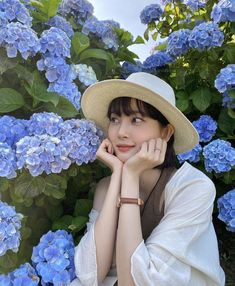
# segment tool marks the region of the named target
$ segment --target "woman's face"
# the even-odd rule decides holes
[[[114,113],[111,113],[109,126],[108,133],[108,137],[112,144],[114,149],[114,152],[119,159],[123,162],[127,161],[131,157],[137,153],[140,149],[143,142],[149,141],[150,139],[163,138],[164,128],[158,121],[151,118],[143,116],[139,111],[135,100],[131,100],[131,107],[134,113],[130,115],[125,115],[123,112],[120,116]]]

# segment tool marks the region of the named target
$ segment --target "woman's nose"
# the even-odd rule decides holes
[[[128,127],[126,123],[127,122],[121,122],[120,127],[119,125],[118,136],[122,138],[125,137],[125,138],[128,137]]]

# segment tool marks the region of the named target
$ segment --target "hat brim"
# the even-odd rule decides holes
[[[109,124],[109,120],[107,117],[107,113],[109,105],[113,99],[120,97],[129,97],[138,99],[148,103],[153,106],[162,113],[173,126],[175,130],[174,133],[174,149],[176,154],[184,153],[192,149],[199,141],[199,137],[197,131],[191,123],[178,108],[175,107],[162,97],[149,89],[135,83],[119,79],[112,79],[110,80],[105,80],[92,85],[86,89],[82,97],[81,106],[84,116],[88,119],[92,120],[107,133]]]

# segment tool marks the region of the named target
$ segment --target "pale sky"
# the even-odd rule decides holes
[[[94,0],[89,0],[94,7],[94,15],[100,20],[105,20],[112,19],[120,23],[121,27],[131,32],[135,38],[138,35],[142,36],[147,26],[141,24],[139,16],[144,7],[148,5],[153,4],[159,3],[159,1],[153,0]],[[150,55],[150,52],[153,47],[155,42],[153,40],[149,40],[148,44],[140,44],[131,46],[130,50],[134,52],[139,55],[141,62]]]

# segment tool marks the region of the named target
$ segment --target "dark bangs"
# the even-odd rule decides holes
[[[135,99],[128,97],[120,97],[115,99],[110,103],[107,114],[107,117],[110,119],[112,113],[117,114],[119,117],[122,114],[129,116],[136,113],[136,111],[140,113],[143,116],[149,117],[153,119],[157,120],[164,126],[165,126],[169,123],[167,119],[163,116],[161,112],[160,112],[155,108],[151,105],[143,101],[136,99]],[[131,106],[132,100],[135,100],[137,108],[137,110],[133,110],[133,107]]]

